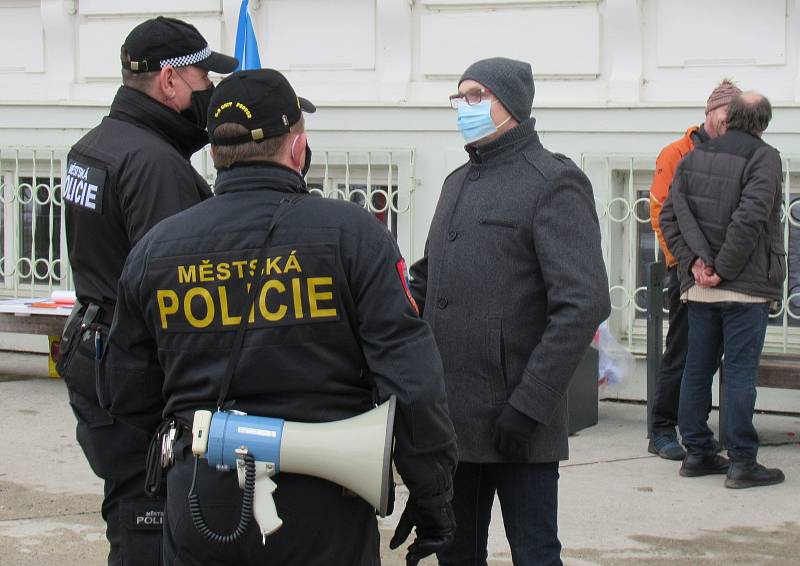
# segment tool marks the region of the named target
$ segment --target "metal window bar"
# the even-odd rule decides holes
[[[413,260],[413,195],[415,186],[414,167],[414,151],[393,149],[369,150],[321,150],[316,151],[312,159],[311,168],[306,178],[312,194],[357,203],[378,217],[395,236],[404,256]],[[317,156],[321,156],[320,163],[316,161]]]
[[[0,146],[0,278],[0,297],[49,296],[54,289],[74,289],[68,258],[63,200],[61,193],[61,181],[66,172],[67,148],[29,148]],[[414,150],[410,148],[389,148],[385,149],[317,149],[307,178],[312,194],[356,202],[381,219],[393,233],[404,256],[413,261],[413,202],[416,183]],[[213,187],[216,174],[208,150],[194,155],[193,164]],[[47,211],[47,218],[38,219],[38,213]]]
[[[793,327],[800,326],[800,285],[794,293],[790,286],[791,280],[790,273],[796,277],[800,273],[800,265],[791,263],[787,256],[787,276],[784,280],[784,298],[781,305],[781,310],[774,316],[781,318],[781,324],[783,331],[783,351],[787,352],[797,347],[798,339],[791,345],[789,341],[792,335]],[[797,171],[792,171],[792,163],[798,163],[798,158],[787,157],[783,160],[784,178],[784,189],[781,215],[781,219],[784,225],[784,246],[788,253],[793,233],[795,238],[800,238],[800,195],[793,195],[792,188],[792,173],[800,173],[800,164]],[[800,277],[796,278],[796,283],[800,283]],[[795,246],[800,246],[800,242],[795,242]]]
[[[14,148],[0,147],[0,232],[3,236],[0,252],[0,297],[47,296],[56,288],[71,288],[71,275],[67,266],[62,260],[66,255],[65,232],[60,180],[65,166],[66,151],[46,148]]]
[[[644,353],[646,345],[645,320],[637,316],[637,312],[645,313],[646,308],[636,300],[645,293],[645,287],[637,285],[637,267],[658,258],[661,254],[656,242],[652,256],[640,248],[637,227],[649,222],[649,218],[639,214],[638,209],[647,203],[649,198],[640,198],[637,194],[635,176],[652,178],[656,155],[649,154],[588,154],[581,155],[581,166],[593,184],[603,240],[603,252],[609,272],[612,307],[612,329],[634,352]],[[787,276],[784,282],[783,299],[778,312],[770,316],[773,323],[768,328],[765,351],[800,352],[800,309],[796,312],[791,309],[790,298],[800,303],[800,290],[790,294],[788,270],[796,273],[800,266],[787,262]],[[782,210],[785,246],[788,251],[791,238],[800,237],[800,198],[792,199],[792,177],[800,178],[800,157],[788,156],[783,159],[784,180]],[[795,236],[790,236],[790,227],[797,230]]]

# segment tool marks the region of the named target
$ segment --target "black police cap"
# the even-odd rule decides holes
[[[226,74],[235,70],[239,63],[237,59],[211,50],[202,35],[193,25],[177,19],[160,16],[139,24],[130,32],[121,48],[121,59],[123,68],[136,72],[157,71],[166,66],[179,67],[193,65],[209,71]]]
[[[236,145],[252,141],[258,142],[288,133],[292,125],[299,120],[303,112],[312,113],[316,111],[316,107],[308,100],[297,96],[287,79],[278,71],[272,69],[243,70],[232,74],[221,81],[214,91],[210,104],[207,124],[210,140],[213,145]],[[216,127],[227,123],[235,123],[243,126],[248,130],[247,134],[220,138],[215,135]]]

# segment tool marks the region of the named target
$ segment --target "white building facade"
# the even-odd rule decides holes
[[[249,2],[263,66],[282,70],[300,94],[312,100],[320,110],[307,120],[314,157],[307,182],[326,197],[350,199],[370,208],[394,232],[408,261],[419,258],[444,177],[467,159],[447,97],[456,91],[458,77],[472,61],[491,56],[506,56],[531,62],[537,89],[533,111],[544,146],[572,157],[593,181],[610,279],[614,330],[633,351],[644,351],[644,265],[658,254],[649,225],[647,194],[657,152],[691,125],[702,123],[706,97],[722,77],[733,77],[742,88],[762,91],[774,104],[774,119],[765,139],[781,151],[786,174],[784,206],[787,213],[786,240],[800,221],[800,142],[800,0],[257,0]],[[130,29],[143,20],[162,13],[194,23],[215,49],[232,54],[240,0],[0,0],[0,184],[0,243],[0,293],[9,296],[47,295],[53,288],[70,288],[59,187],[69,146],[104,116],[119,84],[119,47]],[[769,349],[800,351],[800,309],[785,309],[773,318],[767,340]],[[32,340],[0,334],[0,348],[39,348]],[[203,151],[195,157],[195,165],[213,181],[214,171]]]

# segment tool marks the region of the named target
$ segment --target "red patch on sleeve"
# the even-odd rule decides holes
[[[396,264],[396,269],[401,281],[406,297],[417,314],[419,316],[419,309],[410,291],[409,285],[408,274],[405,261],[401,258]]]

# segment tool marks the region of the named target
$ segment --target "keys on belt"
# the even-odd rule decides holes
[[[167,430],[165,430],[161,436],[161,450],[160,463],[162,468],[169,468],[174,462],[174,443],[177,435],[178,425],[174,419],[169,422]]]

